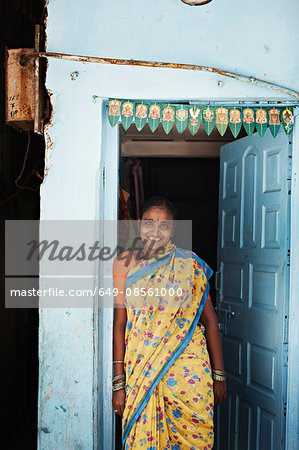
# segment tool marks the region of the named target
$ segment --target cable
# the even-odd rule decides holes
[[[20,174],[14,182],[18,189],[19,190],[10,195],[6,198],[2,200],[0,200],[0,204],[6,203],[8,201],[14,198],[15,197],[24,190],[27,190],[36,191],[40,188],[40,184],[35,188],[30,187],[25,185],[28,181],[33,172],[38,178],[42,180],[44,179],[35,169],[30,173],[28,175],[25,179],[23,185],[19,185],[18,182],[22,175],[24,171],[26,162],[27,159],[30,146],[30,135],[29,131],[27,132],[28,138],[27,147],[23,163]]]
[[[18,182],[21,177],[22,177],[27,159],[29,151],[30,143],[30,133],[31,132],[27,131],[27,135],[28,139],[26,151],[23,163],[20,174],[19,175],[16,180],[14,180],[15,185],[20,189],[25,189],[35,191],[39,189],[39,185],[35,188],[30,187],[23,185],[19,185]]]

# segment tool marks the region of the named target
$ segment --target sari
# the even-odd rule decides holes
[[[123,449],[137,449],[152,450],[165,449],[176,450],[185,449],[195,450],[200,449],[207,450],[213,448],[213,408],[214,404],[212,375],[203,327],[198,322],[208,296],[209,288],[208,280],[213,272],[208,265],[192,252],[177,248],[169,241],[161,258],[154,257],[140,262],[130,270],[127,276],[125,302],[127,310],[127,320],[125,336],[126,351],[124,360],[126,376],[126,399],[122,422]]]

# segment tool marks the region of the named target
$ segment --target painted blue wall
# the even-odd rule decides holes
[[[248,1],[232,0],[213,0],[210,4],[199,7],[190,7],[178,0],[84,0],[50,0],[48,9],[47,44],[47,51],[103,57],[153,60],[207,65],[241,73],[245,75],[258,77],[299,90],[297,49],[299,45],[298,19],[299,15],[299,2],[295,0],[284,2],[280,0],[252,0]]]
[[[208,65],[258,77],[299,91],[298,67],[299,29],[298,25],[299,5],[298,0],[266,0],[262,1],[216,0],[202,7],[188,7],[179,0],[84,0],[48,0],[47,51],[80,55],[167,61]],[[68,61],[49,58],[46,85],[51,97],[53,116],[45,132],[46,144],[46,173],[41,192],[41,219],[98,219],[100,214],[101,194],[101,164],[109,151],[118,152],[115,142],[105,140],[105,127],[102,119],[103,99],[110,97],[184,100],[291,100],[292,98],[268,89],[226,78],[217,74],[167,69],[121,67]],[[98,310],[92,309],[45,309],[40,311],[39,348],[40,368],[39,403],[39,449],[58,448],[87,449],[98,448],[98,368]],[[293,270],[293,303],[295,308],[295,294],[299,289],[299,281]],[[299,210],[298,192],[294,197],[293,209]],[[95,104],[91,98],[94,94],[100,97]],[[106,204],[113,203],[112,193]],[[292,414],[294,424],[299,410],[296,415]],[[298,186],[294,177],[294,190]],[[113,184],[112,177],[106,182]],[[295,325],[295,314],[292,319]]]

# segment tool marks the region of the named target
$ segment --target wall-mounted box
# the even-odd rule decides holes
[[[11,49],[7,50],[6,61],[6,123],[17,128],[25,131],[34,129],[35,81],[35,58],[22,57],[24,54],[33,53],[36,49],[28,48],[22,48],[20,49]]]

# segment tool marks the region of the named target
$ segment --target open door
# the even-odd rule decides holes
[[[222,334],[225,366],[227,371],[228,398],[217,410],[217,450],[275,450],[284,448],[285,434],[288,316],[289,234],[290,179],[291,161],[289,140],[282,130],[274,140],[268,128],[262,140],[258,134],[229,143],[221,148],[220,165],[219,219],[218,236],[218,271],[216,275],[217,311]]]

